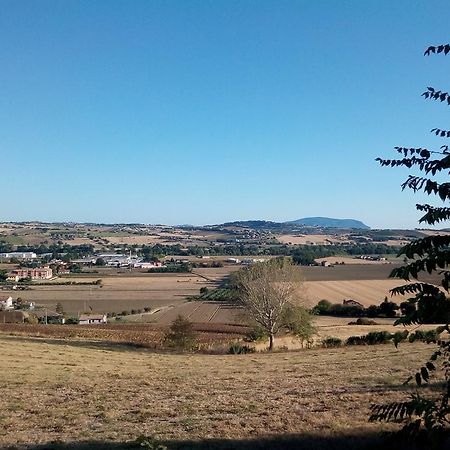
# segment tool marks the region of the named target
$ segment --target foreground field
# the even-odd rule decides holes
[[[362,434],[381,429],[380,425],[367,423],[369,403],[399,398],[404,395],[401,383],[424,359],[431,349],[423,344],[404,345],[397,349],[390,345],[329,350],[312,350],[292,353],[259,354],[236,356],[181,355],[164,355],[94,342],[74,342],[0,336],[0,353],[2,357],[2,395],[0,399],[0,446],[22,448],[32,444],[79,442],[87,441],[122,442],[134,440],[139,434],[158,436],[175,444],[180,440],[227,439],[248,439],[310,432],[317,437]],[[228,444],[221,448],[242,448]],[[48,444],[45,448],[61,448]]]

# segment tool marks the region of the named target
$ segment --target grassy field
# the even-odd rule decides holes
[[[356,348],[307,350],[302,352],[221,356],[161,354],[93,341],[76,342],[54,339],[38,339],[0,336],[0,353],[2,357],[2,394],[0,398],[0,447],[5,448],[38,448],[69,448],[63,444],[78,443],[74,448],[92,448],[94,443],[110,443],[106,448],[124,448],[139,435],[156,436],[167,442],[169,448],[191,448],[187,441],[201,441],[196,448],[238,449],[243,448],[367,448],[367,437],[387,427],[367,422],[370,403],[403,398],[405,388],[401,383],[426,357],[432,349],[424,344],[404,345],[397,349],[390,345]],[[279,445],[264,440],[273,437],[283,439],[295,435],[295,446]],[[366,444],[360,447],[351,443],[358,442],[358,435]],[[219,440],[211,444],[210,438]]]

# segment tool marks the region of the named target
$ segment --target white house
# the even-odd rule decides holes
[[[0,310],[8,310],[13,309],[13,300],[11,296],[0,296]]]
[[[80,314],[79,319],[79,325],[96,324],[100,324],[107,323],[107,318],[106,314]]]

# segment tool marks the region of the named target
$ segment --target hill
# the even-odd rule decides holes
[[[291,221],[285,223],[293,224],[326,228],[356,229],[365,229],[367,230],[371,228],[359,220],[351,219],[341,219],[322,217],[308,217],[306,218],[299,219]]]

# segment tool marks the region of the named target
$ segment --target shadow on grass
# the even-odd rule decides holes
[[[242,440],[224,439],[211,439],[195,441],[184,441],[154,440],[145,445],[141,445],[135,442],[113,442],[91,441],[61,443],[55,442],[37,445],[15,446],[5,447],[6,450],[24,449],[33,450],[88,450],[92,449],[99,450],[135,450],[139,449],[156,450],[287,450],[417,450],[430,449],[426,444],[421,445],[417,442],[413,445],[409,442],[402,442],[397,439],[393,439],[392,435],[385,433],[375,433],[371,432],[363,435],[354,435],[322,436],[306,434],[302,435],[289,435],[267,438]],[[450,443],[442,448],[449,449]]]
[[[35,336],[7,335],[1,337],[13,341],[23,342],[44,343],[49,345],[62,346],[67,346],[79,348],[84,348],[97,350],[118,351],[130,350],[143,351],[148,351],[162,353],[164,352],[159,349],[155,349],[132,343],[122,342],[117,342],[97,340],[91,340],[80,338],[64,338],[43,336],[41,337]]]

